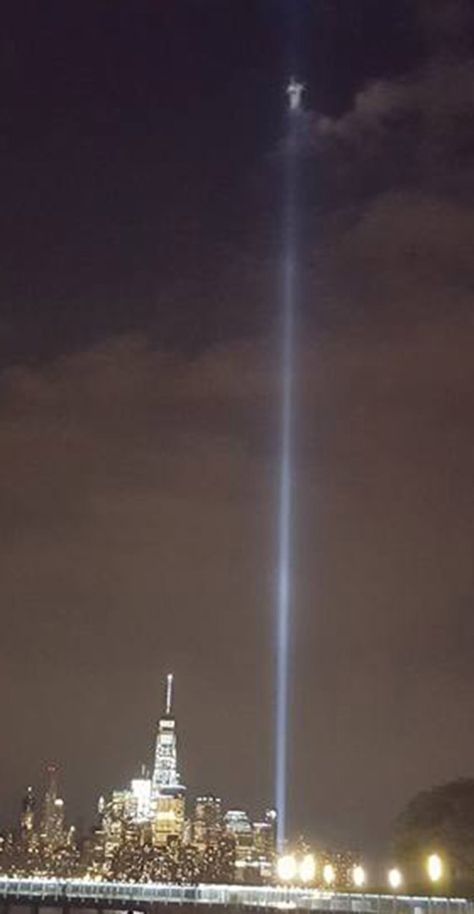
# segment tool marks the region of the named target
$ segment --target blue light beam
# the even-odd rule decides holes
[[[297,122],[301,112],[290,107],[288,114],[288,143],[285,155],[284,220],[283,233],[281,322],[281,398],[280,443],[278,543],[277,608],[276,709],[275,781],[275,802],[277,813],[277,844],[279,851],[283,850],[286,834],[288,750],[290,624],[292,595],[291,568],[292,561],[293,469],[294,360],[295,314],[297,271]]]

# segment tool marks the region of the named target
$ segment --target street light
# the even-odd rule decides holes
[[[427,862],[427,869],[429,878],[433,882],[438,882],[442,878],[443,874],[443,863],[440,857],[437,853],[433,853],[428,856]]]
[[[314,856],[311,854],[306,854],[299,863],[299,877],[303,883],[308,883],[314,881],[316,873],[316,862]]]
[[[388,876],[388,880],[390,887],[393,891],[397,891],[400,887],[403,881],[402,874],[398,868],[394,867],[389,870]]]
[[[323,869],[323,879],[327,886],[331,886],[335,880],[335,869],[331,863],[326,863]]]
[[[282,882],[291,882],[295,879],[297,872],[297,864],[294,855],[290,854],[286,854],[279,857],[277,863],[277,875]]]
[[[364,869],[361,865],[355,865],[353,869],[352,875],[354,884],[356,888],[361,889],[365,885],[366,881],[366,873]]]

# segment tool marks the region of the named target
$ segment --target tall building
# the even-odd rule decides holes
[[[110,860],[115,852],[121,845],[127,821],[130,817],[130,811],[131,795],[130,791],[120,791],[114,790],[109,801],[105,805],[101,813],[101,827],[97,834],[97,845],[101,844],[105,860]]]
[[[47,777],[43,811],[42,828],[42,837],[45,844],[52,849],[60,846],[64,839],[64,801],[58,795],[58,782],[57,784],[58,771],[56,766],[52,764],[47,767],[46,777]]]
[[[22,801],[20,820],[20,833],[22,840],[27,840],[32,836],[34,829],[35,801],[32,787],[29,786]]]
[[[211,795],[196,798],[193,819],[193,843],[201,850],[210,845],[217,844],[222,834],[223,829],[222,806],[221,798]]]
[[[165,713],[159,720],[155,752],[154,767],[152,776],[151,799],[155,803],[163,789],[178,787],[182,790],[177,765],[177,739],[176,722],[172,713],[173,689],[173,674],[168,674],[166,682],[166,690]]]
[[[152,827],[154,844],[164,844],[171,838],[177,838],[182,839],[184,830],[185,816],[185,787],[181,784],[177,764],[177,735],[176,722],[172,712],[173,702],[173,674],[168,674],[166,681],[165,714],[159,719],[153,772],[151,783],[151,812],[153,819]]]

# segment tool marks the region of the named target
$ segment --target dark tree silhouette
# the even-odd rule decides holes
[[[393,845],[396,858],[404,868],[411,887],[419,887],[426,882],[425,860],[430,853],[437,852],[443,859],[446,873],[439,887],[440,891],[449,890],[474,895],[474,779],[465,778],[443,784],[417,794],[409,803],[396,822]]]

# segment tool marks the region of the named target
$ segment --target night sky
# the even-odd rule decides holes
[[[181,773],[191,792],[213,791],[258,816],[273,800],[274,613],[278,458],[278,340],[285,143],[285,81],[292,69],[308,84],[299,138],[302,242],[298,328],[290,797],[290,830],[326,842],[372,849],[389,835],[393,818],[417,789],[474,771],[473,464],[474,346],[474,26],[470,4],[449,0],[167,0],[12,0],[2,5],[0,37],[0,366],[1,826],[13,821],[25,785],[40,785],[44,764],[59,763],[69,816],[90,822],[98,794],[124,785],[150,757],[166,672],[175,671]]]

